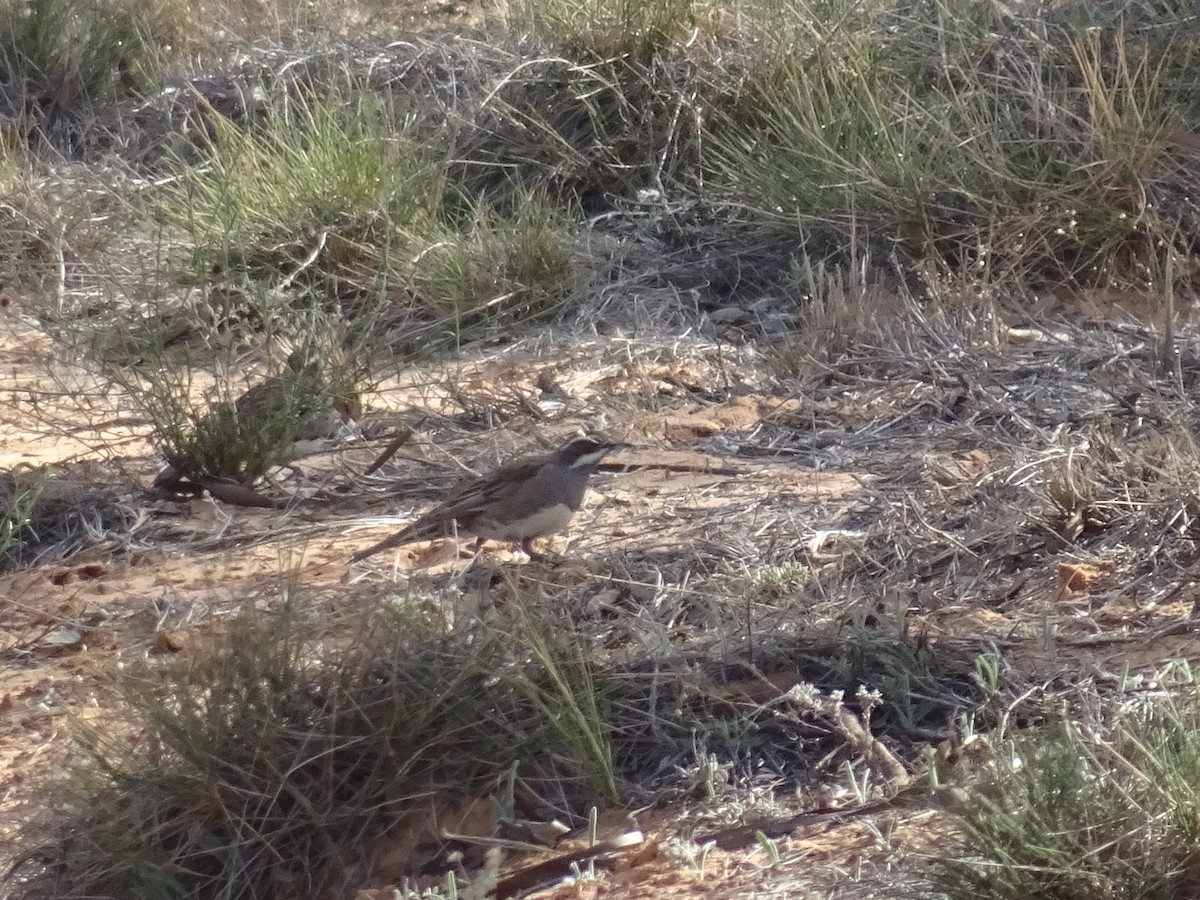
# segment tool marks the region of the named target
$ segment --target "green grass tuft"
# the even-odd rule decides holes
[[[991,6],[932,1],[920,13],[904,11],[886,0],[865,4],[836,3],[795,9],[812,38],[766,76],[747,82],[739,111],[723,116],[712,139],[724,183],[736,199],[764,214],[804,224],[829,223],[886,234],[914,258],[931,259],[960,273],[1030,276],[1095,283],[1127,274],[1130,257],[1152,266],[1176,224],[1146,197],[1148,177],[1163,154],[1163,133],[1188,121],[1200,100],[1195,84],[1180,78],[1179,60],[1200,58],[1200,42],[1169,9],[1147,12],[1150,22],[1087,20],[1075,23],[1037,12],[1002,14]],[[1179,198],[1191,185],[1176,182],[1168,190]]]
[[[965,852],[934,863],[937,896],[956,900],[1014,900],[1031,897],[1052,897],[1074,900],[1192,897],[1200,886],[1200,795],[1194,775],[1200,760],[1200,700],[1192,686],[1152,704],[1121,709],[1109,723],[1096,722],[1094,711],[1085,714],[1085,723],[1065,722],[1019,735],[1002,747],[988,767],[988,785],[963,796],[953,809],[966,843]]]
[[[430,150],[408,137],[388,104],[361,89],[349,95],[290,101],[270,113],[262,126],[246,131],[219,121],[207,164],[199,168],[182,163],[180,179],[148,201],[149,216],[194,249],[191,259],[177,261],[181,279],[197,284],[265,285],[297,304],[336,308],[353,320],[368,315],[377,348],[387,343],[389,328],[406,350],[452,346],[473,335],[476,327],[535,318],[556,308],[578,281],[565,217],[542,198],[516,188],[508,192],[507,212],[462,194],[447,183],[444,167]]]
[[[0,481],[0,571],[10,569],[24,554],[26,545],[37,538],[35,521],[39,502],[43,496],[47,483],[53,476],[53,472],[33,470],[25,467],[18,467],[4,474]]]
[[[44,139],[59,152],[75,150],[87,131],[87,117],[121,97],[148,90],[160,80],[159,52],[150,39],[147,20],[134,5],[90,0],[3,0],[0,4],[0,93],[8,109],[19,111],[8,126],[33,144]]]

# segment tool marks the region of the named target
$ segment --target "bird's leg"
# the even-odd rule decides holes
[[[534,550],[533,545],[534,537],[527,537],[522,540],[521,545],[522,549],[532,561],[537,562],[543,561],[546,557],[542,554]]]
[[[472,558],[477,558],[482,552],[486,539],[481,536],[477,536],[473,539],[464,543],[459,540],[459,535],[456,528],[452,536],[456,552],[460,557],[464,549]]]
[[[473,570],[481,558],[485,539],[479,536],[476,540],[470,542],[467,546],[470,556],[469,560],[464,568],[457,574],[452,576],[451,583],[461,577],[465,577],[467,573]]]

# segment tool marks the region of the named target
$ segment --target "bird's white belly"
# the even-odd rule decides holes
[[[489,522],[485,524],[481,522],[477,533],[482,537],[501,540],[521,540],[528,538],[545,536],[565,530],[569,524],[574,512],[570,507],[564,504],[556,504],[515,522],[503,523]]]

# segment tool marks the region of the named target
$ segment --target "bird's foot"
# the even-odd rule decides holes
[[[556,564],[561,562],[566,558],[560,554],[553,552],[543,553],[534,549],[533,544],[533,538],[522,541],[521,548],[529,558],[531,562]]]

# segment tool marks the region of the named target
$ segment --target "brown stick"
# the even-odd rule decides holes
[[[373,474],[381,468],[398,450],[402,446],[410,440],[412,436],[412,431],[406,430],[391,441],[384,450],[368,469],[365,470],[364,476],[368,476]]]

